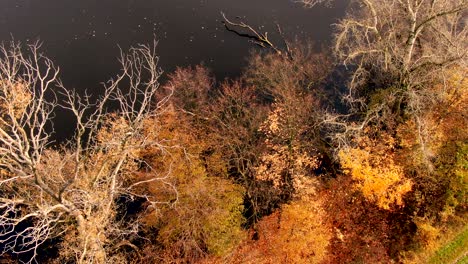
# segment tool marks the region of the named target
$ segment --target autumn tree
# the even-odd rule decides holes
[[[339,60],[351,73],[347,91],[343,98],[349,103],[350,109],[347,115],[341,115],[328,112],[324,114],[323,123],[328,129],[328,136],[336,147],[335,157],[340,156],[343,163],[344,154],[336,155],[342,150],[348,151],[357,147],[364,139],[377,140],[392,138],[392,146],[398,148],[402,147],[398,140],[397,131],[403,123],[411,123],[416,134],[414,138],[416,145],[411,146],[414,151],[416,146],[420,149],[411,153],[422,158],[428,176],[434,164],[431,159],[430,136],[431,125],[425,118],[431,105],[445,92],[434,92],[431,87],[442,85],[445,91],[450,90],[449,85],[450,72],[456,69],[464,74],[466,66],[467,35],[466,22],[467,2],[463,0],[429,1],[381,1],[364,0],[351,2],[348,13],[336,26],[334,53]],[[324,1],[300,1],[313,5]],[[399,153],[394,153],[397,164]],[[401,175],[409,173],[406,169]],[[352,163],[360,160],[355,158]]]
[[[352,2],[347,15],[336,26],[334,53],[339,60],[349,71],[351,75],[347,91],[343,97],[352,108],[351,112],[354,125],[350,122],[344,122],[349,116],[342,117],[331,116],[324,121],[341,133],[335,134],[339,146],[346,145],[345,139],[362,132],[365,126],[370,123],[379,123],[383,127],[387,127],[386,123],[399,122],[403,119],[414,118],[419,130],[424,130],[422,123],[418,121],[425,102],[430,101],[436,97],[426,89],[435,83],[442,83],[446,80],[447,72],[453,67],[466,67],[467,34],[466,23],[466,15],[468,4],[465,0],[423,1],[403,1],[397,0],[387,1],[360,0]],[[322,1],[311,1],[315,3]]]
[[[404,139],[396,135],[398,131],[404,130],[412,135],[412,139],[407,138],[394,144],[399,147],[403,147],[407,156],[418,159],[418,169],[409,169],[414,167],[406,162],[402,162],[406,174],[426,176],[417,178],[418,182],[432,177],[436,165],[434,145],[434,128],[441,127],[426,118],[433,113],[433,107],[438,103],[439,111],[446,112],[441,107],[452,108],[441,100],[451,94],[453,102],[462,102],[465,95],[462,87],[466,73],[467,28],[466,23],[467,2],[463,0],[431,1],[356,1],[354,7],[338,25],[335,41],[335,53],[352,72],[347,99],[360,103],[362,111],[357,111],[361,118],[343,125],[341,131],[358,139],[369,130],[380,130],[396,139]],[[459,77],[459,84],[452,81],[454,71]],[[457,126],[463,126],[464,122],[456,121]],[[433,87],[444,87],[434,91]],[[412,128],[408,128],[409,123]]]
[[[210,105],[210,100],[213,96],[213,89],[215,85],[215,81],[210,72],[207,68],[201,65],[195,65],[197,66],[184,68],[180,67],[176,69],[173,73],[168,74],[168,81],[165,85],[168,91],[174,91],[171,101],[173,102],[173,106],[177,109],[187,113],[193,117],[193,121],[207,118],[207,112],[206,112]]]
[[[134,191],[139,182],[128,183],[127,175],[138,169],[140,160],[136,154],[139,149],[149,146],[164,148],[163,142],[151,140],[142,133],[143,123],[147,118],[157,116],[164,107],[167,96],[153,105],[154,96],[159,87],[158,79],[161,73],[157,66],[158,58],[155,53],[155,46],[140,45],[120,55],[122,72],[104,85],[104,93],[94,102],[88,94],[81,95],[63,87],[58,78],[59,69],[46,57],[39,52],[39,44],[30,45],[25,52],[19,44],[11,43],[0,46],[0,110],[0,191],[2,195],[0,202],[0,241],[3,254],[27,254],[29,263],[35,261],[42,244],[54,238],[61,238],[60,253],[63,260],[72,260],[78,263],[100,263],[119,261],[118,247],[132,244],[128,242],[138,229],[137,223],[125,223],[117,221],[117,199],[122,196],[146,198],[151,205],[156,201]],[[76,127],[74,138],[60,148],[50,148],[53,111],[60,109],[70,111],[75,118]],[[112,113],[105,111],[111,102],[118,110]],[[60,95],[64,98],[63,102],[55,100]],[[159,180],[155,174],[153,180]]]
[[[466,171],[461,164],[466,160],[466,138],[460,129],[466,127],[465,111],[460,106],[466,103],[466,63],[467,37],[466,18],[468,2],[464,0],[426,1],[386,1],[358,0],[351,2],[347,15],[337,24],[334,42],[334,54],[350,74],[348,86],[342,98],[350,106],[346,115],[327,112],[323,115],[323,123],[335,150],[335,155],[352,186],[368,202],[384,210],[396,212],[408,218],[402,222],[395,222],[386,228],[397,230],[413,226],[412,236],[409,240],[421,245],[430,244],[427,237],[436,237],[447,221],[463,218],[466,206],[466,177]],[[333,1],[304,1],[300,1],[308,7]],[[373,221],[371,214],[367,221]]]
[[[278,210],[271,214],[260,219],[254,234],[256,239],[250,240],[246,240],[237,247],[231,254],[221,258],[210,258],[206,263],[272,263],[278,262],[285,263],[317,263],[328,262],[330,255],[329,248],[333,233],[326,219],[326,213],[323,207],[323,203],[321,199],[313,196],[303,196],[304,199],[300,199],[284,205]]]
[[[354,2],[354,9],[343,19],[338,23],[335,44],[335,51],[344,64],[352,69],[353,73],[350,85],[350,96],[354,97],[357,88],[368,85],[369,81],[374,82],[377,89],[386,88],[392,85],[398,85],[408,92],[415,92],[436,78],[441,78],[443,70],[453,65],[461,65],[466,66],[467,31],[465,17],[468,4],[465,0],[423,1],[402,1],[398,0],[384,1],[363,0]]]
[[[267,102],[270,102],[268,116],[259,129],[265,136],[265,151],[260,156],[260,163],[256,167],[256,174],[257,180],[271,181],[275,187],[281,189],[286,200],[296,192],[300,192],[313,187],[308,185],[312,184],[314,173],[319,167],[321,158],[325,153],[324,143],[320,138],[321,134],[320,127],[320,116],[323,110],[321,98],[322,88],[322,83],[329,73],[331,66],[326,55],[316,53],[308,46],[296,45],[294,49],[293,58],[285,58],[276,54],[258,55],[253,57],[249,68],[245,75],[248,82],[254,84]]]
[[[454,68],[448,72],[447,81],[428,88],[436,97],[431,101],[425,102],[423,110],[418,121],[423,124],[424,129],[420,130],[416,121],[412,119],[399,125],[396,135],[399,141],[401,148],[398,154],[398,159],[404,167],[407,174],[412,176],[419,185],[411,202],[416,211],[418,216],[438,222],[444,222],[455,217],[466,210],[467,203],[466,192],[466,167],[462,164],[466,164],[466,147],[467,137],[464,129],[467,125],[466,113],[467,95],[467,88],[466,71],[459,68]]]
[[[344,149],[339,153],[340,161],[345,173],[348,173],[355,182],[355,187],[362,193],[365,198],[374,203],[379,207],[387,210],[394,206],[403,206],[403,196],[412,190],[412,182],[405,177],[404,170],[402,166],[395,162],[395,144],[392,137],[383,134],[381,138],[375,139],[370,139],[365,137],[359,138],[359,147]]]
[[[312,87],[318,86],[328,72],[329,66],[325,57],[315,53],[308,47],[298,48],[293,59],[276,54],[255,55],[247,72],[240,80],[221,83],[219,87],[213,87],[213,81],[201,66],[190,69],[179,69],[171,75],[168,84],[174,88],[174,99],[178,102],[190,101],[194,90],[198,99],[183,109],[193,126],[198,128],[196,137],[206,148],[203,152],[203,158],[208,172],[214,173],[217,166],[212,161],[220,158],[225,162],[227,171],[231,178],[245,188],[246,214],[249,218],[249,223],[255,223],[261,216],[271,213],[280,203],[288,200],[299,187],[309,186],[306,182],[312,181],[313,171],[318,168],[317,151],[319,144],[317,123],[314,118],[319,112],[318,101],[311,95],[319,91]],[[318,143],[315,149],[306,142],[311,139]]]
[[[148,207],[147,202],[140,218],[145,235],[149,239],[149,243],[145,243],[144,256],[144,261],[165,263],[172,262],[195,262],[209,255],[219,256],[227,253],[245,236],[242,229],[243,219],[243,188],[239,185],[235,184],[228,178],[226,169],[221,170],[208,169],[204,160],[203,152],[208,142],[195,140],[198,136],[198,130],[190,123],[193,116],[182,110],[177,110],[173,107],[159,119],[148,119],[145,125],[146,134],[151,134],[155,130],[159,130],[157,137],[166,142],[168,151],[155,147],[145,149],[139,153],[145,161],[153,170],[142,169],[131,177],[136,181],[147,181],[147,184],[140,186],[142,192],[165,201],[174,201],[167,203],[162,203],[157,207]],[[151,180],[155,172],[161,175],[165,175],[164,180],[165,185],[161,186],[159,182]],[[219,167],[223,166],[223,160],[216,161]],[[212,159],[208,166],[215,166],[215,160]]]

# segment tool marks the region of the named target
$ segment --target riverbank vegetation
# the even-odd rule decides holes
[[[419,1],[400,1],[358,0],[352,2],[347,16],[337,23],[333,48],[318,50],[310,43],[287,42],[287,50],[270,49],[253,52],[241,77],[217,81],[204,65],[176,69],[160,84],[161,72],[157,65],[156,44],[136,46],[120,55],[121,72],[105,84],[101,95],[79,94],[63,86],[59,78],[59,68],[39,51],[39,43],[25,47],[17,43],[5,43],[0,48],[0,250],[2,263],[404,263],[438,263],[439,259],[466,260],[466,249],[468,149],[467,15],[468,4],[465,0]],[[53,133],[64,125],[54,123],[54,111],[69,111],[75,133],[66,143],[58,144],[52,141]],[[332,1],[301,1],[310,7]]]

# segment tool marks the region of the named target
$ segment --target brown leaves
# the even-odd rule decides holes
[[[194,67],[182,68],[177,68],[175,72],[169,75],[169,81],[166,87],[171,87],[174,91],[173,99],[171,99],[175,107],[180,108],[193,114],[201,114],[200,111],[209,106],[209,93],[213,86],[214,80],[210,75],[209,70],[203,66],[198,65]]]
[[[312,152],[314,150],[306,147],[300,136],[302,128],[302,124],[295,120],[291,120],[292,114],[285,112],[282,104],[274,104],[275,108],[270,113],[267,119],[261,126],[259,130],[266,135],[265,144],[265,151],[259,157],[259,163],[255,168],[255,179],[262,181],[267,181],[272,183],[274,187],[287,192],[295,192],[299,195],[305,192],[309,193],[314,191],[316,182],[313,178],[313,171],[318,168],[319,164],[318,155]]]
[[[407,221],[409,217],[399,212],[394,212],[380,208],[373,202],[365,198],[360,192],[355,189],[353,180],[345,176],[338,176],[338,178],[328,181],[328,188],[319,193],[319,197],[327,202],[324,205],[326,222],[331,225],[334,233],[328,248],[330,254],[324,263],[351,263],[355,262],[362,263],[391,263],[393,258],[398,256],[398,252],[409,248],[408,241],[414,233]]]

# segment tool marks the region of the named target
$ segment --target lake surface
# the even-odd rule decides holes
[[[300,5],[289,0],[0,0],[0,39],[4,41],[12,38],[26,43],[39,39],[44,42],[44,52],[62,68],[61,76],[65,84],[78,88],[95,85],[115,73],[117,65],[118,45],[125,49],[134,44],[151,42],[154,35],[159,41],[158,48],[161,60],[161,66],[166,72],[174,69],[176,65],[182,66],[203,63],[213,69],[218,77],[237,75],[241,66],[245,63],[245,57],[253,46],[246,40],[226,31],[222,25],[220,12],[223,11],[232,19],[239,15],[245,21],[266,31],[275,39],[275,21],[282,26],[288,38],[308,38],[317,42],[329,40],[331,31],[331,24],[343,15],[345,1],[338,1],[333,8],[318,7],[313,9],[305,9]]]
[[[42,51],[60,66],[61,72],[60,76],[66,87],[82,90],[86,89],[91,92],[99,87],[101,82],[105,81],[118,72],[119,66],[116,59],[119,53],[118,45],[124,49],[139,43],[150,43],[154,37],[159,41],[158,50],[160,57],[160,66],[166,73],[174,70],[176,66],[184,66],[202,63],[211,68],[218,79],[237,76],[246,61],[246,57],[254,46],[245,39],[225,30],[220,13],[222,10],[233,21],[237,15],[244,21],[259,28],[263,32],[267,31],[272,39],[278,41],[275,22],[280,24],[287,38],[311,39],[316,43],[322,43],[330,40],[332,29],[331,24],[343,15],[347,0],[337,0],[332,8],[320,7],[306,9],[291,0],[0,0],[0,40],[7,41],[14,39],[23,43],[29,43],[39,39],[44,43]]]

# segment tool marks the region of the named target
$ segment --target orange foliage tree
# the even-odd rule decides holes
[[[170,202],[151,205],[147,205],[141,219],[148,237],[153,237],[150,243],[146,245],[144,261],[153,262],[188,262],[192,263],[208,255],[222,255],[234,248],[240,240],[244,238],[243,223],[243,197],[244,191],[242,187],[233,183],[227,177],[226,167],[223,160],[212,158],[208,160],[204,159],[203,152],[209,144],[200,140],[198,133],[190,121],[191,115],[181,111],[177,111],[173,108],[167,112],[158,120],[147,120],[145,130],[148,136],[153,134],[157,130],[156,135],[160,141],[166,142],[167,148],[147,148],[139,153],[146,163],[161,175],[165,175],[161,180],[165,183],[150,181],[140,187],[143,193]],[[153,177],[153,171],[142,168],[133,178],[137,181],[144,181]]]
[[[328,248],[333,235],[329,226],[326,221],[326,213],[323,207],[321,200],[312,195],[308,195],[299,200],[295,200],[289,204],[284,204],[281,209],[270,215],[262,218],[256,225],[255,231],[252,235],[256,237],[254,240],[246,240],[229,255],[222,258],[212,258],[207,260],[206,263],[276,263],[318,263],[327,262],[329,255]]]

